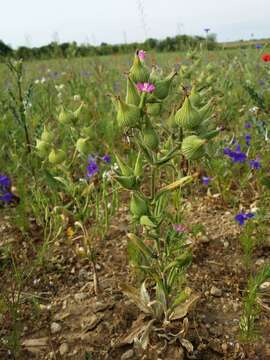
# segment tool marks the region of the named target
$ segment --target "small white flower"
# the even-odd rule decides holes
[[[41,81],[40,79],[41,84],[45,83],[46,82],[46,78],[44,77],[42,77]]]
[[[255,106],[251,108],[250,107],[249,112],[254,113],[255,113],[260,109],[256,106]]]
[[[114,163],[112,167],[113,170],[118,170],[119,168],[118,164],[116,163]]]
[[[73,98],[74,100],[75,101],[80,101],[81,99],[80,95],[76,94],[76,96],[75,94]]]
[[[55,85],[56,90],[59,92],[64,89],[65,85],[63,84],[59,84],[61,85]]]
[[[38,80],[37,78],[34,82],[35,84],[39,84],[40,82],[39,78]]]

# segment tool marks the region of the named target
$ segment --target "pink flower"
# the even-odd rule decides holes
[[[144,50],[140,50],[138,51],[138,55],[140,59],[140,60],[144,61],[145,60],[146,52]]]
[[[175,231],[179,233],[183,233],[187,231],[188,231],[187,227],[181,224],[174,224],[173,227]]]
[[[151,93],[155,90],[155,86],[153,84],[149,83],[139,83],[136,85],[138,90],[142,92]]]

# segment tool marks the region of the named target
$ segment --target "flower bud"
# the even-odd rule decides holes
[[[160,103],[148,103],[147,106],[147,113],[151,116],[159,116],[161,112],[162,106],[162,104]]]
[[[119,97],[118,99],[118,104],[117,121],[120,128],[133,128],[138,126],[140,122],[141,116],[141,111],[137,106],[129,104],[124,103]]]
[[[46,126],[44,126],[44,129],[41,135],[41,140],[47,142],[49,144],[51,144],[54,139],[54,135],[50,130],[49,132]]]
[[[76,143],[76,149],[80,152],[78,153],[84,154],[85,154],[85,155],[89,153],[89,145],[88,140],[90,139],[86,138],[79,138]]]
[[[129,76],[127,79],[127,88],[126,103],[138,106],[140,103],[140,96],[138,92],[137,88],[132,80],[131,80]]]
[[[118,176],[114,176],[114,179],[124,188],[128,190],[134,190],[138,187],[138,183],[136,177],[134,176],[120,176],[116,175]]]
[[[157,66],[153,66],[150,74],[149,81],[151,83],[155,83],[160,80],[161,80],[162,72],[162,70]]]
[[[142,216],[147,214],[148,212],[148,207],[147,202],[138,195],[137,194],[133,194],[131,199],[130,206],[130,210],[133,215],[138,218],[139,218]]]
[[[175,122],[184,129],[193,129],[197,127],[200,123],[201,118],[199,113],[196,108],[192,105],[189,99],[189,97],[186,97],[182,106],[176,113],[175,116]]]
[[[197,91],[196,93],[195,86],[193,86],[190,94],[189,99],[193,106],[197,107],[200,103],[201,97]]]
[[[64,160],[65,160],[66,156],[65,152],[62,150],[61,149],[57,150],[52,149],[49,155],[49,162],[55,165],[61,164]]]
[[[147,124],[142,133],[143,135],[143,141],[146,146],[153,151],[157,150],[157,149],[159,145],[159,138],[157,133],[153,127],[149,124]]]
[[[154,95],[158,98],[162,100],[166,98],[168,96],[171,84],[173,79],[177,74],[178,73],[174,71],[170,73],[165,79],[156,81],[155,84],[155,88]]]
[[[59,114],[58,119],[61,124],[69,124],[72,120],[74,116],[72,112],[68,110],[65,110],[63,106],[61,106],[61,109]]]
[[[115,153],[115,158],[119,168],[120,168],[121,172],[121,174],[125,176],[129,176],[134,175],[133,173],[133,169],[129,167],[129,166],[125,164],[123,160],[117,155]]]
[[[133,64],[130,70],[129,75],[130,73],[130,78],[136,83],[143,83],[148,81],[149,77],[149,71],[142,61],[141,61],[137,50],[134,57],[134,59]]]
[[[206,140],[202,139],[195,135],[192,135],[185,138],[184,139],[182,143],[181,149],[184,156],[189,160],[196,160],[204,156],[205,152],[204,145],[206,142]]]
[[[212,101],[211,99],[208,103],[199,109],[200,118],[203,119],[207,119],[211,114],[213,110]]]
[[[42,140],[37,139],[37,142],[36,147],[38,155],[42,158],[45,158],[48,154],[50,149],[50,145],[46,142]]]

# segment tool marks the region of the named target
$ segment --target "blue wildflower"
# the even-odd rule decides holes
[[[246,220],[250,219],[254,217],[254,214],[252,213],[240,213],[236,215],[234,219],[238,222],[240,226],[244,225]]]
[[[230,157],[233,162],[236,163],[238,162],[241,163],[245,162],[246,158],[247,157],[245,153],[241,151],[241,148],[239,144],[236,145],[236,150],[234,151],[227,147],[223,149],[224,154]]]
[[[111,163],[111,157],[107,154],[105,154],[102,158],[102,160],[108,164]]]
[[[246,145],[249,146],[250,146],[251,139],[251,135],[250,134],[246,134],[245,137]]]
[[[14,195],[13,194],[9,192],[4,192],[6,193],[2,193],[4,194],[0,196],[0,201],[2,201],[8,203],[12,202],[14,198]]]
[[[96,174],[99,170],[99,168],[95,160],[91,159],[89,159],[89,163],[87,167],[87,177],[91,177]]]
[[[202,177],[202,182],[204,186],[205,184],[207,187],[212,179],[211,177],[203,176]]]
[[[249,129],[253,126],[252,125],[250,122],[246,122],[245,124],[245,128],[248,129]]]
[[[5,175],[0,175],[0,190],[2,187],[3,191],[5,189],[7,189],[11,187],[11,181],[9,177]]]
[[[261,168],[261,164],[258,158],[254,159],[256,160],[250,160],[249,163],[251,169],[253,169],[257,170]]]
[[[256,44],[255,47],[256,49],[260,49],[264,47],[260,44]]]

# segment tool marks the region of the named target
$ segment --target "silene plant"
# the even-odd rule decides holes
[[[175,192],[181,193],[182,189],[194,181],[197,175],[190,172],[184,177],[178,167],[184,158],[189,163],[198,161],[207,155],[208,142],[220,132],[209,126],[213,110],[212,98],[202,106],[197,107],[199,94],[192,90],[190,94],[186,94],[181,104],[170,104],[170,99],[176,99],[173,81],[179,76],[175,70],[164,78],[154,67],[151,73],[145,62],[145,51],[136,51],[133,63],[127,77],[127,89],[125,101],[118,96],[111,96],[116,108],[116,120],[124,138],[128,137],[132,145],[126,155],[114,154],[119,167],[114,174],[114,180],[130,193],[130,232],[128,236],[128,250],[130,263],[137,276],[137,287],[122,283],[122,290],[137,305],[144,315],[141,325],[131,334],[137,349],[145,350],[149,342],[149,335],[152,331],[169,333],[167,329],[171,329],[169,338],[179,341],[189,352],[193,346],[185,337],[188,326],[187,315],[200,296],[186,286],[185,273],[192,260],[191,252],[186,240],[188,230],[184,224],[179,223],[179,213],[171,210],[172,199]],[[173,333],[173,321],[183,319],[181,332]],[[168,121],[164,120],[169,106],[173,109]]]

